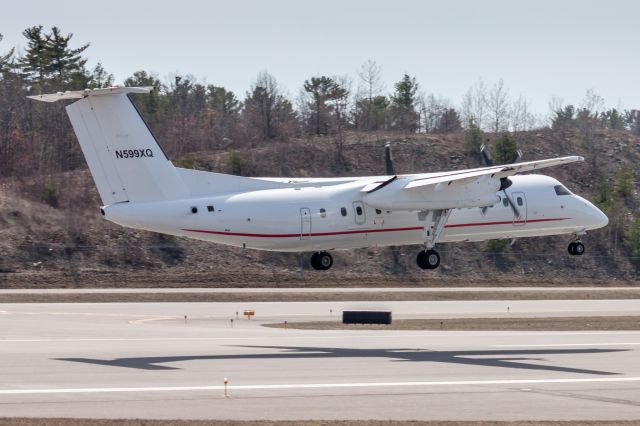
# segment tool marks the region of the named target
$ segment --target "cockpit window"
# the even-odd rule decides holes
[[[555,191],[558,196],[565,195],[571,195],[571,193],[567,188],[562,185],[558,185],[554,186],[554,188]]]

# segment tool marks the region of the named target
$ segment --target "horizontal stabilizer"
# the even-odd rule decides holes
[[[106,88],[88,89],[76,91],[57,92],[57,93],[27,96],[31,99],[46,102],[54,102],[64,100],[80,99],[91,96],[96,96],[113,95],[131,93],[148,93],[153,90],[153,86],[147,86],[143,87],[112,87]]]

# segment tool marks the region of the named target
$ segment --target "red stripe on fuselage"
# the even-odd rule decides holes
[[[315,237],[343,235],[369,233],[390,232],[415,231],[424,229],[421,227],[406,227],[404,228],[372,229],[366,229],[346,231],[330,232],[303,234],[299,233],[291,234],[264,234],[244,233],[221,231],[202,230],[190,229],[181,229],[184,231],[229,236],[236,236],[262,238],[299,238],[301,235]],[[479,222],[475,223],[453,224],[445,225],[445,228],[471,227],[476,226],[489,226],[514,224],[538,223],[543,222],[560,221],[570,219],[568,218],[551,218],[549,219],[539,219],[524,221]]]

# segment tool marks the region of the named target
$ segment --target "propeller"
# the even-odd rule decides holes
[[[508,203],[512,210],[516,219],[520,219],[520,213],[516,206],[506,192],[506,189],[512,185],[512,182],[509,178],[505,177],[500,179],[501,184],[499,190],[503,192],[505,198],[507,199]],[[494,164],[490,153],[485,144],[482,144],[480,148],[480,153],[482,157],[484,163],[486,167],[492,167]],[[517,162],[521,159],[523,155],[521,150],[516,150],[516,156],[511,163]],[[482,213],[485,214],[487,207],[482,207]]]
[[[393,160],[391,146],[390,142],[385,143],[385,159],[386,175],[390,176],[395,175],[393,163]]]

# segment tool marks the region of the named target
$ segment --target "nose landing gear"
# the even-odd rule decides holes
[[[570,255],[576,256],[580,256],[584,254],[585,249],[584,245],[581,241],[577,240],[578,241],[571,242],[568,247],[568,251]]]
[[[332,256],[327,252],[315,252],[311,257],[310,262],[313,269],[318,270],[326,270],[330,269],[333,263]]]

